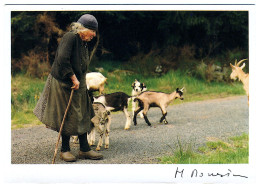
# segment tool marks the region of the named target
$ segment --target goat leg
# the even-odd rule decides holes
[[[133,120],[135,127],[137,124],[136,118],[138,113],[142,110],[144,109],[140,107],[134,112],[134,115]]]
[[[160,123],[164,122],[164,124],[168,124],[168,121],[166,119],[167,112],[164,114],[163,115],[160,120]]]
[[[124,127],[125,131],[126,130],[130,129],[131,121],[131,120],[130,116],[127,110],[127,107],[124,107],[123,111],[125,115],[126,119],[125,129]]]
[[[88,142],[90,146],[96,145],[95,144],[95,139],[96,129],[94,126],[93,128],[88,136]]]
[[[105,149],[108,149],[109,147],[109,130],[106,130],[105,135]]]
[[[137,115],[138,114],[134,113],[133,121],[135,126],[137,125],[136,117]]]
[[[108,121],[106,126],[105,137],[105,149],[108,149],[109,147],[109,138],[110,128],[111,122],[111,118],[112,117],[108,116]]]
[[[96,150],[96,151],[100,151],[101,148],[103,144],[103,140],[104,134],[101,134],[99,140]]]
[[[146,114],[142,114],[144,115],[145,122],[149,125],[147,126],[151,126],[151,124],[148,119]]]

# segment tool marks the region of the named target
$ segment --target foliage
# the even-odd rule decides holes
[[[11,22],[12,20],[12,74],[23,71],[32,76],[37,77],[41,77],[50,70],[50,61],[52,53],[49,49],[52,49],[53,41],[52,39],[62,35],[64,31],[60,30],[54,20],[52,13],[42,12],[37,13],[33,12],[28,13],[26,12],[13,12]],[[57,47],[57,43],[55,49],[55,51]]]
[[[208,60],[219,58],[218,62],[222,65],[228,62],[248,57],[248,11],[50,11],[46,12],[40,11],[14,11],[11,13],[12,39],[12,73],[23,71],[27,72],[26,67],[22,65],[21,57],[30,56],[29,52],[39,53],[48,57],[45,63],[52,64],[58,43],[64,32],[68,30],[70,23],[77,20],[82,14],[89,13],[93,14],[97,18],[99,25],[100,43],[96,55],[96,59],[104,61],[132,62],[132,59],[143,56],[143,61],[149,62],[149,56],[157,59],[157,63],[163,64],[167,70],[180,68],[184,69],[190,67],[190,63],[196,64],[202,61],[209,62]],[[227,52],[233,52],[237,49],[240,54],[231,54],[227,60],[226,56]],[[95,42],[90,43],[90,48]]]

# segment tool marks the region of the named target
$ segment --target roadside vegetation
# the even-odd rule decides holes
[[[136,78],[147,85],[148,90],[155,91],[159,91],[169,93],[173,91],[178,87],[180,88],[185,87],[184,95],[185,99],[184,101],[176,101],[174,104],[185,102],[195,101],[209,99],[225,97],[237,95],[244,95],[244,91],[241,82],[235,82],[230,83],[222,82],[209,82],[189,75],[183,71],[179,70],[172,70],[161,76],[152,74],[149,76],[142,74],[135,73],[129,70],[116,69],[111,66],[111,62],[104,62],[103,65],[105,71],[101,72],[108,78],[108,83],[105,87],[105,93],[110,93],[120,91],[122,91],[130,95],[132,89],[131,85]],[[12,90],[11,95],[11,108],[12,128],[18,128],[42,124],[37,119],[32,112],[42,92],[47,76],[40,78],[34,78],[23,73],[12,76],[11,85]]]
[[[243,134],[240,136],[232,137],[226,141],[220,140],[216,138],[208,138],[210,139],[205,146],[198,148],[195,152],[192,148],[192,144],[185,144],[178,140],[177,146],[175,151],[174,151],[172,156],[165,156],[159,159],[161,164],[244,164],[248,163],[249,155],[249,134]]]

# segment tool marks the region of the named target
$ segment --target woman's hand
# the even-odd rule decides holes
[[[70,77],[73,83],[73,87],[72,85],[71,89],[78,90],[79,88],[80,83],[77,78],[75,74],[74,75]]]

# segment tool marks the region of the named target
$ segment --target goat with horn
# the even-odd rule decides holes
[[[243,83],[244,87],[243,87],[246,92],[248,99],[248,106],[249,104],[249,74],[244,72],[242,69],[245,67],[245,63],[240,67],[239,67],[242,62],[248,59],[242,59],[244,60],[240,60],[237,64],[237,60],[235,60],[235,65],[232,65],[230,62],[230,65],[232,69],[232,73],[230,74],[230,78],[234,80],[238,79],[237,78]]]

